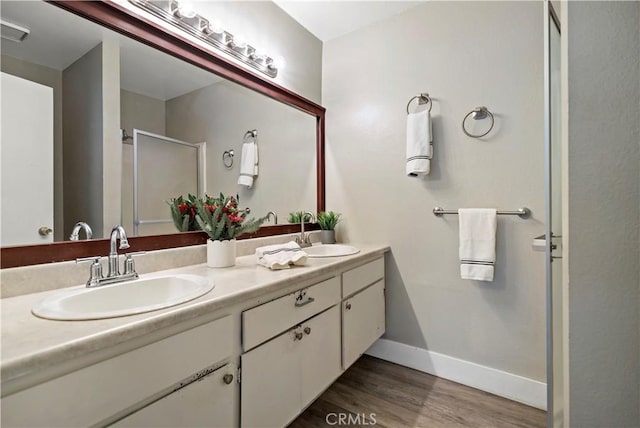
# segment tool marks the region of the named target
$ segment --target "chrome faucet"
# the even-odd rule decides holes
[[[315,218],[314,214],[309,211],[307,211],[302,214],[300,223],[301,227],[301,232],[299,237],[296,237],[296,242],[302,247],[308,247],[312,245],[310,240],[308,232],[305,236],[305,219],[308,215],[311,222],[315,222]]]
[[[115,225],[112,230],[110,237],[110,250],[108,258],[108,278],[120,276],[119,267],[119,260],[118,253],[116,247],[118,237],[120,241],[119,249],[127,249],[130,247],[128,241],[124,228],[120,225]]]
[[[88,287],[95,287],[130,280],[137,279],[139,276],[135,269],[135,264],[132,256],[144,254],[146,252],[138,252],[125,254],[124,269],[124,273],[120,275],[118,249],[128,249],[129,245],[125,230],[122,226],[117,225],[112,228],[110,239],[110,251],[108,257],[108,272],[106,278],[102,274],[102,266],[100,262],[101,256],[96,256],[77,259],[76,262],[92,261],[90,272],[90,277],[86,285]],[[118,246],[118,238],[120,242]]]
[[[276,225],[278,224],[278,219],[277,214],[273,211],[269,211],[267,214],[266,218],[268,222],[270,219],[272,215],[273,217],[275,226]]]
[[[88,240],[92,238],[92,230],[90,226],[85,222],[80,221],[75,224],[71,234],[69,238],[72,241],[78,241],[79,239],[79,234],[81,230],[84,230],[86,238],[86,240]]]

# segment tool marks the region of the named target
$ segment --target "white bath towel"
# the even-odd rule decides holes
[[[252,142],[243,143],[240,166],[240,174],[238,180],[238,184],[251,188],[255,178],[258,174],[258,147],[256,142]]]
[[[427,175],[430,173],[430,165],[433,154],[432,131],[430,112],[426,110],[408,114],[407,118],[406,141],[406,174],[413,177]]]
[[[295,241],[291,241],[284,244],[279,244],[260,247],[256,249],[256,255],[258,258],[258,264],[273,270],[285,269],[290,268],[291,265],[302,266],[306,264],[308,256]]]
[[[494,267],[496,256],[496,243],[497,213],[496,209],[459,209],[459,250],[461,278],[485,281],[493,281],[494,273]]]

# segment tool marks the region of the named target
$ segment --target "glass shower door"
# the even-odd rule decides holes
[[[133,236],[174,233],[177,231],[173,223],[167,200],[182,195],[186,197],[189,193],[200,196],[204,193],[203,152],[205,143],[193,144],[140,130],[134,129],[133,134],[133,232]]]

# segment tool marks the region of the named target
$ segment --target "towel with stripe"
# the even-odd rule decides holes
[[[427,110],[408,114],[407,118],[406,171],[407,176],[414,177],[428,175],[430,172],[431,161],[433,154],[432,129],[430,112]]]
[[[459,248],[460,268],[461,278],[484,281],[493,281],[496,256],[496,251],[497,209],[483,209],[473,208],[471,209],[459,209]]]
[[[273,270],[287,269],[293,266],[302,266],[306,264],[308,256],[294,240],[287,243],[265,246],[257,248],[255,253],[258,259],[258,264]]]

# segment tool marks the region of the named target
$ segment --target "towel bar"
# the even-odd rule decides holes
[[[516,215],[522,218],[527,217],[530,213],[530,209],[523,207],[515,211],[497,211],[497,215]],[[433,210],[433,214],[439,217],[446,214],[458,214],[458,210],[446,210],[440,207],[435,207]]]

